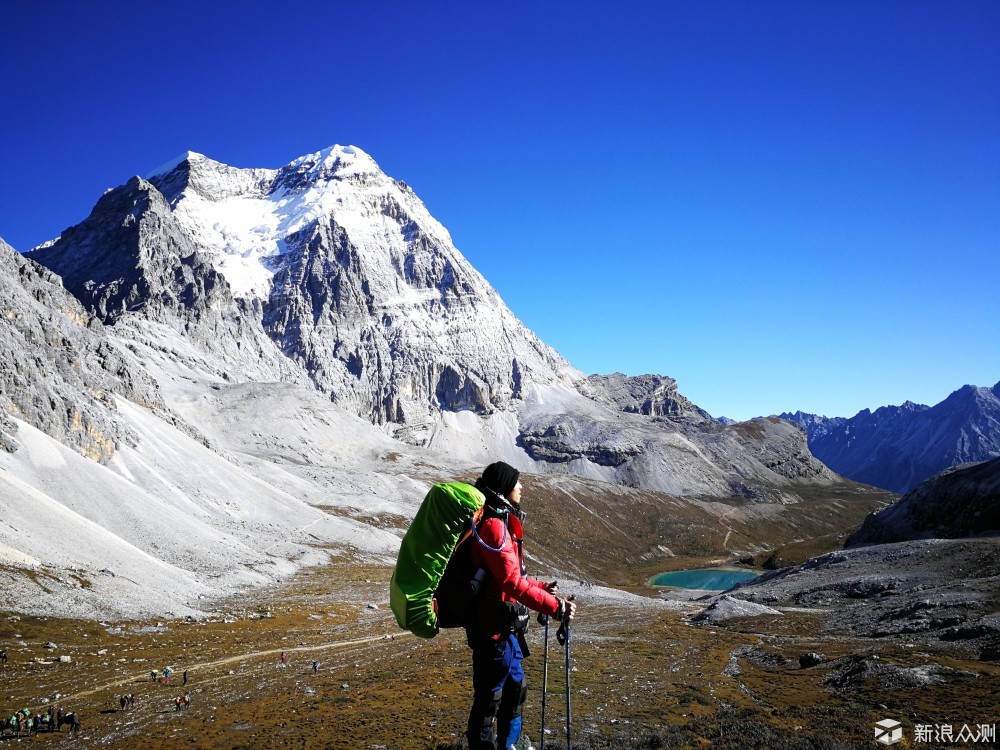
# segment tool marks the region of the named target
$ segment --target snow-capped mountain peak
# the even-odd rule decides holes
[[[311,181],[315,181],[337,177],[346,177],[358,174],[371,174],[382,175],[382,171],[373,158],[361,149],[354,146],[334,145],[318,152],[297,158],[287,165],[282,171],[295,171],[301,174],[304,170]]]
[[[582,375],[521,324],[479,272],[455,248],[448,233],[408,186],[385,175],[369,155],[352,146],[334,146],[299,158],[279,169],[235,168],[190,152],[159,170],[147,181],[137,177],[103,197],[93,216],[35,257],[54,268],[79,270],[80,292],[109,324],[132,312],[190,330],[193,325],[214,349],[224,349],[237,371],[269,361],[268,371],[282,372],[288,362],[308,373],[314,383],[352,411],[380,423],[429,425],[440,411],[466,409],[485,414],[509,410],[512,397],[530,383],[562,382],[569,389]],[[103,262],[96,277],[90,265],[98,249]],[[254,352],[244,363],[244,350],[252,340]]]
[[[279,169],[243,169],[231,167],[191,151],[154,171],[148,179],[167,197],[176,218],[229,283],[235,297],[266,300],[272,288],[272,278],[294,237],[309,228],[337,225],[344,228],[358,248],[375,248],[381,254],[387,241],[406,256],[417,236],[407,222],[412,222],[438,246],[451,247],[450,235],[409,189],[385,175],[370,156],[358,147],[337,145],[298,158]]]

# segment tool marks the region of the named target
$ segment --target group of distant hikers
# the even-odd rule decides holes
[[[30,708],[23,708],[6,718],[0,718],[0,736],[11,735],[17,737],[45,732],[62,731],[62,726],[68,726],[71,733],[79,731],[81,727],[81,720],[75,711],[65,712],[63,708],[52,705],[44,712],[32,714]],[[175,710],[187,709],[192,703],[190,691],[174,697]],[[135,694],[129,693],[119,696],[119,707],[123,711],[134,707],[136,700]],[[163,669],[163,677],[156,669],[150,673],[154,682],[167,684],[172,673],[171,667]],[[6,651],[0,650],[0,666],[5,666],[8,661]],[[188,670],[183,672],[183,685],[187,684],[189,677]]]
[[[169,684],[171,675],[173,674],[172,668],[168,666],[162,670],[162,678],[159,670],[153,670],[150,672],[151,682],[161,682],[165,684]],[[182,674],[182,684],[186,685],[190,676],[186,669]]]
[[[76,712],[64,712],[63,707],[51,706],[44,712],[32,714],[31,710],[26,707],[5,718],[0,715],[0,736],[11,734],[19,738],[22,734],[29,735],[36,735],[41,731],[49,732],[56,731],[61,731],[63,726],[68,726],[71,733],[80,729],[80,721]],[[0,666],[6,666],[8,662],[8,656],[6,650],[0,650]]]
[[[68,725],[71,733],[80,730],[80,720],[75,712],[64,712],[62,707],[50,706],[46,712],[33,714],[28,708],[23,708],[4,720],[0,721],[0,734],[12,734],[16,737],[23,735],[36,735],[42,731],[48,732],[61,731],[64,725]]]
[[[150,671],[151,681],[164,684],[170,684],[170,679],[173,673],[172,667],[167,666],[162,671],[162,678],[157,670]],[[174,700],[175,710],[190,708],[191,700],[190,692],[186,691],[184,693],[175,697]],[[189,680],[189,672],[185,669],[182,673],[182,685],[186,686]],[[129,708],[134,702],[134,696],[122,696],[123,703],[127,697]],[[123,704],[122,708],[127,707]]]

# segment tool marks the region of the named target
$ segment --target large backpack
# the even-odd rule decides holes
[[[469,543],[464,543],[472,529],[472,518],[484,505],[484,495],[473,486],[458,482],[435,484],[427,494],[402,540],[395,569],[390,580],[390,606],[400,627],[424,638],[433,638],[441,627],[459,627],[466,625],[474,600],[474,579],[477,572],[469,569],[468,554]]]

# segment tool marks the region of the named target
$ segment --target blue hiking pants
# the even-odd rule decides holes
[[[506,750],[517,742],[521,734],[522,708],[527,692],[525,676],[522,666],[523,653],[517,635],[512,633],[495,641],[486,639],[473,645],[473,703],[469,718],[467,734],[471,750]]]

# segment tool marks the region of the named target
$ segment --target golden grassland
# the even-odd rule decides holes
[[[390,570],[343,557],[324,567],[305,571],[285,585],[226,603],[211,621],[102,623],[0,615],[0,647],[8,651],[9,663],[0,669],[0,709],[5,716],[24,706],[40,712],[51,703],[79,713],[83,726],[73,746],[112,748],[381,748],[400,750],[459,746],[471,695],[469,656],[461,631],[444,631],[434,640],[421,640],[399,631],[385,604]],[[858,640],[821,632],[816,615],[806,612],[732,622],[726,628],[689,625],[685,612],[588,599],[583,595],[570,640],[574,747],[871,747],[873,723],[888,716],[909,723],[963,723],[997,721],[1000,666],[893,640]],[[878,659],[908,667],[935,663],[951,668],[947,682],[891,690],[871,680],[843,694],[824,685],[829,668],[800,669],[797,656],[812,650],[828,658]],[[553,633],[549,644],[548,747],[565,747],[565,652],[557,646]],[[538,744],[543,628],[534,624],[528,636],[533,653],[526,662],[530,688],[524,730]],[[0,739],[0,747],[58,745],[71,740],[43,733],[36,738]],[[151,681],[151,670],[174,669],[170,685]],[[193,698],[189,709],[177,711],[173,699],[187,689]],[[124,692],[137,695],[135,708],[120,711],[118,699]],[[280,665],[281,650],[288,654],[287,666]]]

